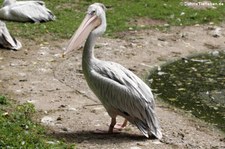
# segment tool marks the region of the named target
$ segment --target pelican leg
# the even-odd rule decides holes
[[[113,133],[114,126],[116,125],[116,118],[111,118],[111,123],[109,127],[108,133]]]
[[[122,125],[120,126],[123,128],[127,126],[127,124],[128,120],[126,119],[124,119],[124,121]]]
[[[109,128],[107,132],[102,130],[97,129],[97,130],[92,133],[101,134],[106,134],[104,133],[112,134],[113,132],[114,127],[116,124],[116,117],[112,117],[111,120],[111,124],[110,122]]]
[[[124,122],[121,124],[117,124],[113,127],[116,129],[120,130],[124,129],[127,125],[128,121],[127,119],[124,119]]]

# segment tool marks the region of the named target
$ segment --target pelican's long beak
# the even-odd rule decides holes
[[[86,16],[77,30],[70,40],[68,45],[64,53],[62,54],[64,55],[68,53],[73,50],[78,49],[80,48],[82,44],[87,38],[91,31],[101,24],[101,20],[96,15],[92,15],[88,14]]]

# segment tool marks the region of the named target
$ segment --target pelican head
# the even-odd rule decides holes
[[[12,3],[16,3],[16,0],[4,0],[2,7],[3,5],[3,7],[9,5],[14,4]]]
[[[106,8],[103,4],[99,3],[95,3],[91,5],[90,5],[88,9],[87,14],[92,15],[96,15],[101,22],[102,23],[98,25],[100,26],[97,26],[93,31],[92,30],[93,34],[97,35],[101,35],[105,32],[107,24],[106,26],[106,17],[105,12]]]
[[[99,3],[95,3],[89,6],[85,17],[81,24],[75,33],[70,40],[65,52],[64,52],[63,56],[64,55],[73,50],[79,49],[84,41],[87,39],[90,34],[94,36],[99,36],[103,34],[105,32],[106,28],[106,18],[105,14],[106,8],[103,4]]]

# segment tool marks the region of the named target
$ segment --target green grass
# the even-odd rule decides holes
[[[117,32],[126,31],[130,28],[137,29],[143,29],[129,22],[135,19],[142,18],[148,18],[162,20],[173,26],[186,25],[190,25],[206,23],[212,22],[217,23],[224,21],[225,15],[225,6],[218,6],[217,9],[195,10],[191,8],[186,7],[180,4],[180,0],[174,0],[170,1],[166,0],[103,0],[98,1],[105,4],[109,8],[107,12],[107,18],[108,26],[107,30],[106,35],[115,35]],[[70,0],[45,0],[47,7],[53,11],[57,18],[56,21],[39,24],[9,22],[7,22],[8,27],[15,36],[19,36],[35,40],[47,40],[46,37],[52,37],[49,39],[67,39],[71,37],[73,33],[81,22],[85,14],[84,14],[88,6],[97,1],[89,0],[80,1]],[[144,28],[148,28],[152,26],[147,26]],[[181,15],[182,12],[185,15]]]
[[[43,148],[47,149],[60,148],[58,149],[67,148],[71,148],[74,146],[72,145],[66,144],[61,141],[56,140],[52,138],[47,137],[46,134],[44,127],[32,121],[31,118],[35,112],[34,106],[30,103],[26,103],[21,105],[17,105],[13,102],[11,102],[4,96],[0,96],[0,148],[38,148],[42,149]]]

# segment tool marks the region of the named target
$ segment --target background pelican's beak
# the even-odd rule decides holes
[[[68,45],[64,53],[62,54],[64,55],[73,50],[78,49],[80,48],[82,44],[87,38],[91,31],[96,28],[96,27],[100,25],[101,21],[96,15],[87,14],[83,21],[75,33],[70,40]]]

